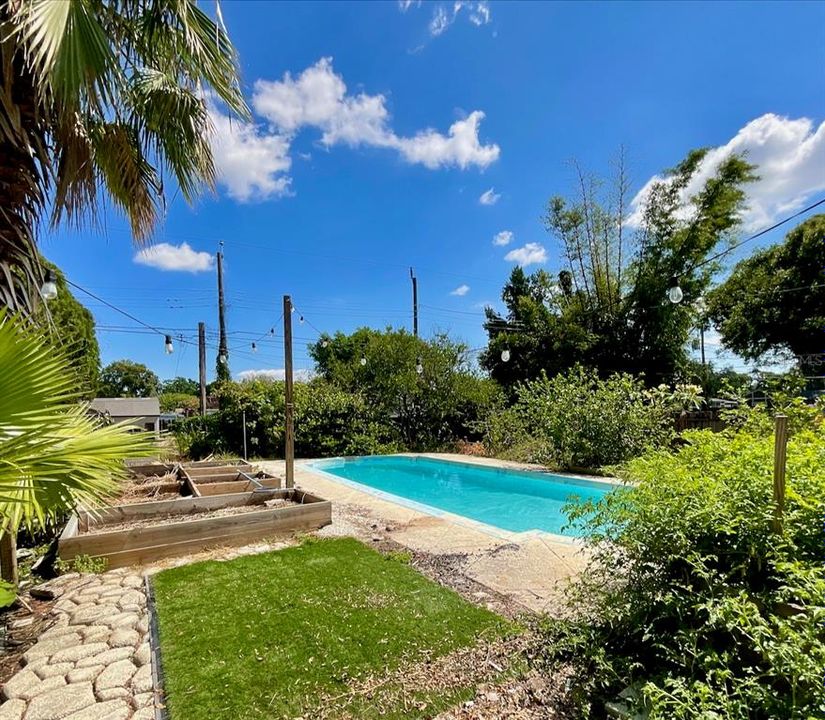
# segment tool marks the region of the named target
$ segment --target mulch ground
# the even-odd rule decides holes
[[[50,614],[54,600],[37,600],[24,592],[12,607],[0,612],[0,685],[4,684],[19,670],[21,656],[36,642],[38,637],[50,627],[54,620]]]

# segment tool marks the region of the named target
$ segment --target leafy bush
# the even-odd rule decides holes
[[[192,412],[198,410],[199,406],[199,397],[190,394],[178,392],[164,392],[159,395],[159,401],[161,412],[173,412],[179,409]]]
[[[282,382],[258,380],[244,383],[223,382],[218,390],[221,410],[205,417],[188,418],[175,424],[174,431],[180,451],[191,457],[202,457],[211,453],[239,455],[243,453],[243,421],[245,412],[248,455],[260,457],[282,457],[284,449],[284,387]],[[295,449],[297,457],[321,457],[341,455],[371,454],[396,451],[397,446],[386,428],[376,421],[374,412],[360,394],[343,391],[322,380],[295,385]]]
[[[783,533],[772,531],[773,440],[770,433],[731,429],[718,435],[705,430],[687,433],[688,444],[676,452],[652,451],[626,465],[626,477],[637,484],[609,496],[601,505],[572,511],[588,524],[593,555],[588,568],[574,586],[571,599],[576,608],[589,608],[584,618],[550,626],[547,660],[563,659],[574,667],[573,688],[585,717],[603,717],[606,704],[622,696],[627,709],[655,720],[721,719],[732,720],[802,720],[825,716],[825,526],[825,433],[820,423],[813,423],[792,435],[787,450],[787,494]]]
[[[488,419],[486,441],[489,452],[498,455],[522,455],[513,459],[542,463],[562,468],[581,467],[593,468],[619,463],[640,454],[648,448],[666,446],[673,437],[673,415],[676,410],[696,402],[698,389],[691,386],[682,387],[673,393],[663,386],[647,390],[641,380],[626,374],[616,374],[601,380],[594,370],[576,367],[567,374],[549,378],[545,375],[535,380],[525,382],[518,387],[516,402],[511,409]]]

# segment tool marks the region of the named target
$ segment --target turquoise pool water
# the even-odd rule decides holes
[[[612,489],[609,483],[564,477],[545,473],[505,469],[418,457],[388,456],[320,460],[309,464],[314,468],[362,485],[434,508],[456,514],[509,531],[519,532],[537,530],[577,537],[577,528],[566,527],[568,519],[561,509],[570,501],[599,500]]]

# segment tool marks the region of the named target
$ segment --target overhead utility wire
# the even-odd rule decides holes
[[[820,205],[825,204],[825,196],[818,201],[774,224],[773,225],[758,232],[722,251],[693,266],[682,274],[684,275],[705,265],[737,249],[747,243],[762,236],[775,229],[806,213]]]

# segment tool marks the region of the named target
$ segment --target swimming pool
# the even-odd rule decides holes
[[[502,529],[515,532],[535,530],[578,537],[577,528],[566,527],[568,519],[561,509],[570,501],[599,500],[614,487],[610,483],[559,476],[541,472],[523,471],[420,457],[400,456],[372,456],[353,458],[337,458],[312,462],[308,466],[342,479],[359,484],[420,504],[466,517]]]

